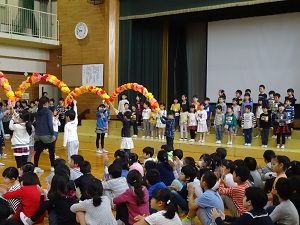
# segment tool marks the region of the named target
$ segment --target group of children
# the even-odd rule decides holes
[[[218,101],[215,108],[215,112],[213,117],[214,108],[210,105],[210,98],[205,98],[203,102],[199,103],[197,95],[193,96],[193,103],[189,105],[186,94],[182,95],[180,104],[175,96],[174,101],[170,108],[174,115],[174,131],[180,131],[180,137],[179,141],[188,141],[188,129],[190,134],[189,142],[195,142],[196,133],[199,133],[199,143],[204,143],[206,135],[210,134],[211,126],[211,121],[213,121],[216,133],[216,144],[221,144],[224,132],[228,133],[228,140],[227,145],[233,145],[233,137],[237,134],[239,126],[242,129],[245,141],[245,146],[251,146],[252,142],[252,132],[257,127],[258,133],[257,137],[261,137],[262,141],[262,148],[267,148],[269,136],[269,131],[273,130],[273,138],[277,138],[277,148],[285,149],[285,139],[291,139],[295,112],[294,108],[296,100],[294,96],[294,90],[290,88],[287,91],[287,95],[283,104],[280,100],[280,94],[273,91],[269,91],[269,97],[265,92],[265,85],[260,85],[257,105],[255,107],[251,95],[251,90],[246,88],[244,98],[242,98],[242,90],[235,91],[236,97],[232,99],[232,104],[226,104],[226,96],[224,90],[219,90],[218,95]],[[131,110],[129,108],[129,103],[125,94],[123,94],[122,99],[119,103],[119,112],[123,113],[127,112],[131,112],[131,116],[130,120],[134,130],[132,138],[137,138],[138,132],[137,126],[142,122],[144,131],[142,138],[155,139],[164,140],[166,125],[162,122],[161,117],[167,115],[166,106],[162,103],[158,112],[154,109],[151,109],[148,102],[142,103],[138,95],[136,99],[136,104],[132,105]]]
[[[43,220],[47,210],[50,224],[84,224],[114,225],[118,224],[153,225],[167,224],[178,225],[193,225],[196,215],[203,225],[232,223],[245,225],[249,224],[288,224],[299,225],[300,201],[300,161],[292,161],[286,156],[275,155],[274,151],[266,150],[263,155],[266,165],[262,168],[253,157],[233,161],[226,158],[228,152],[223,148],[217,148],[215,153],[201,155],[198,162],[188,156],[184,157],[182,149],[173,150],[167,145],[162,145],[160,150],[155,151],[152,147],[145,147],[142,152],[144,163],[140,163],[137,154],[118,150],[114,153],[115,160],[108,168],[108,173],[101,181],[91,174],[91,164],[80,155],[71,155],[68,168],[65,160],[60,158],[55,160],[54,171],[46,179],[47,187],[43,189],[31,163],[27,163],[20,168],[8,167],[2,173],[5,185],[0,185],[0,191],[5,201],[0,200],[0,220],[7,220],[11,215],[11,220],[20,220],[26,225],[37,223]],[[231,217],[224,214],[224,205],[230,211]],[[112,210],[116,210],[116,218],[113,214]]]
[[[17,103],[15,107],[11,107],[3,104],[2,113],[10,118],[8,125],[9,131],[0,132],[0,141],[1,157],[5,159],[6,155],[2,151],[4,145],[4,141],[3,137],[9,133],[11,133],[11,145],[17,166],[19,169],[28,162],[31,162],[34,149],[36,153],[34,158],[36,169],[35,167],[35,172],[45,172],[38,167],[38,162],[40,153],[36,150],[41,146],[36,146],[37,143],[45,143],[49,151],[49,156],[51,164],[51,171],[54,171],[53,163],[55,158],[60,158],[55,153],[55,147],[60,127],[63,126],[64,136],[63,147],[68,148],[68,158],[70,161],[70,156],[74,154],[78,154],[79,142],[78,143],[77,126],[78,125],[76,99],[73,102],[71,108],[61,110],[63,99],[60,99],[60,103],[56,108],[54,105],[54,100],[46,98],[46,92],[43,97],[32,102],[30,108],[28,107],[26,102],[22,101],[22,105]],[[5,122],[0,121],[0,124],[2,124],[6,127]],[[4,166],[4,163],[1,163],[0,166]],[[45,149],[42,147],[41,151]],[[49,146],[50,142],[52,147]]]

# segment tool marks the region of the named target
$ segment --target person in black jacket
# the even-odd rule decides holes
[[[224,220],[225,221],[230,224],[235,225],[251,225],[256,224],[271,225],[275,224],[273,222],[264,208],[264,207],[267,203],[268,199],[267,195],[261,188],[257,187],[250,187],[245,190],[245,196],[243,200],[243,205],[248,211],[240,216],[239,218],[235,217],[226,216],[223,212],[219,211],[219,212],[214,208],[211,213],[212,217],[214,218],[217,225],[225,225]]]

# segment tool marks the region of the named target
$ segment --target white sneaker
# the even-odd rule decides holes
[[[245,143],[245,146],[248,146],[248,143]]]
[[[199,140],[198,143],[202,143],[202,140]]]
[[[195,142],[195,139],[190,139],[189,142]]]
[[[166,139],[164,138],[166,137],[162,136],[162,140]]]
[[[159,140],[161,140],[161,135],[158,136]]]
[[[258,135],[254,137],[259,138],[262,136]]]
[[[55,154],[55,159],[58,159],[60,157],[56,155]]]
[[[105,133],[105,137],[108,137],[108,133]]]
[[[150,136],[147,136],[147,139],[150,139]]]
[[[50,170],[52,172],[54,172],[54,167],[51,167]]]
[[[250,144],[249,142],[247,146],[251,146],[251,142]]]
[[[180,138],[179,141],[183,141],[183,138]]]
[[[260,146],[263,148],[265,148],[265,145]]]
[[[265,145],[265,149],[266,148],[269,146]]]
[[[285,145],[281,145],[281,149],[284,149],[285,147]]]
[[[277,143],[277,149],[281,148],[280,147],[279,143],[278,145]]]
[[[201,140],[201,143],[205,143],[205,140]]]
[[[218,140],[214,143],[216,144],[220,144],[219,140]]]
[[[96,151],[97,153],[102,154],[103,154],[103,151],[98,148]]]
[[[159,139],[158,138],[156,135],[155,139]]]
[[[24,225],[32,225],[34,222],[29,218],[22,212],[20,212],[20,218]]]
[[[209,132],[205,133],[208,135],[211,133]]]
[[[187,141],[187,138],[184,138],[184,141]]]
[[[104,153],[108,153],[108,151],[103,148],[102,151]]]
[[[292,139],[291,136],[288,136],[288,139],[291,140]]]
[[[155,139],[152,137],[151,135],[151,139]]]
[[[44,170],[40,169],[39,167],[35,167],[34,172],[35,173],[44,173]]]
[[[145,139],[147,137],[143,135],[142,138]]]
[[[277,135],[273,135],[272,138],[275,139],[277,138]]]
[[[232,141],[231,142],[230,140],[229,145],[232,145]]]
[[[133,135],[133,138],[137,138],[138,136],[137,135]]]
[[[5,166],[5,164],[0,162],[0,166]]]
[[[229,142],[228,140],[227,145],[230,145],[230,141]]]
[[[7,158],[7,154],[3,153],[0,155],[2,158]]]

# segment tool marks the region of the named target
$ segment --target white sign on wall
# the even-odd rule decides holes
[[[88,64],[82,66],[82,85],[86,85],[101,86],[102,88],[103,84],[103,64]]]

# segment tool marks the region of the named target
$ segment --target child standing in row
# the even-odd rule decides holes
[[[53,125],[54,135],[56,138],[54,146],[54,154],[56,151],[56,142],[58,138],[58,130],[60,125],[61,125],[58,114],[57,109],[56,110],[55,106],[51,107],[48,108],[52,111],[53,119]],[[59,158],[58,157],[55,153],[55,158]]]
[[[210,134],[211,124],[211,117],[213,110],[212,106],[208,103],[210,103],[210,99],[209,98],[205,98],[204,103],[205,104],[205,108],[204,108],[207,113],[207,122],[206,120],[207,124],[207,134]]]
[[[269,132],[271,125],[271,117],[269,112],[268,111],[268,105],[265,105],[262,107],[263,113],[260,114],[259,125],[258,124],[261,134],[262,144],[262,148],[267,148],[268,142]]]
[[[133,128],[133,138],[137,138],[138,136],[138,129],[139,117],[139,113],[138,113],[136,105],[132,105],[131,109],[132,108],[131,124]]]
[[[154,108],[151,110],[150,117],[150,127],[151,139],[155,138],[153,137],[157,138],[156,132],[157,116],[156,110]]]
[[[254,126],[255,128],[256,120],[254,115],[251,111],[251,109],[252,109],[250,105],[246,105],[245,108],[245,112],[242,117],[242,121],[241,125],[244,133],[245,145],[246,146],[251,146],[252,140],[252,133]]]
[[[241,116],[242,116],[244,115],[246,106],[249,105],[251,106],[251,110],[250,110],[252,113],[253,106],[253,102],[250,101],[250,95],[249,93],[245,93],[244,96],[244,100],[241,107]]]
[[[240,113],[241,109],[239,105],[238,104],[238,100],[237,98],[233,98],[232,101],[232,107],[234,115],[236,116],[237,124],[235,128],[234,133],[233,135],[236,136],[237,134],[238,129],[238,125],[241,125],[237,123],[239,122],[237,121],[240,121]]]
[[[274,96],[274,100],[270,102],[270,107],[272,119],[272,125],[275,129],[276,124],[275,119],[277,112],[278,112],[279,104],[283,104],[280,101],[280,97],[282,96],[278,93],[275,93]],[[273,134],[272,138],[276,138],[276,132],[274,128],[273,133]]]
[[[227,130],[228,134],[228,140],[227,145],[232,145],[233,138],[233,134],[236,126],[237,126],[237,121],[235,116],[231,107],[228,107],[227,109],[227,113],[225,115],[224,121],[223,126],[224,124],[224,129]]]
[[[180,104],[178,102],[178,98],[176,97],[174,97],[174,102],[171,106],[170,110],[174,111],[175,115],[175,130],[178,131],[179,131],[179,125],[180,109]]]
[[[222,112],[224,115],[227,111],[227,107],[225,101],[224,103],[225,100],[223,96],[221,96],[218,98],[218,102],[217,107],[219,104],[222,108]]]
[[[287,115],[288,119],[286,123],[287,123],[289,130],[288,134],[287,132],[288,138],[289,139],[291,139],[292,132],[293,126],[294,117],[295,113],[294,106],[292,106],[292,103],[290,98],[287,98],[285,102],[285,110],[284,110]]]
[[[221,106],[217,106],[215,110],[216,110],[214,121],[214,123],[216,134],[216,142],[214,143],[219,144],[221,144],[223,133],[223,129],[222,129],[224,121],[224,114],[222,112],[222,108]]]
[[[190,111],[188,115],[188,125],[189,127],[191,140],[190,138],[189,142],[195,142],[195,138],[197,127],[197,122],[195,110],[195,105],[190,105]]]
[[[261,133],[259,128],[260,126],[260,116],[263,112],[263,107],[262,109],[263,102],[266,102],[262,99],[259,99],[258,102],[258,104],[256,108],[256,114],[255,112],[256,119],[256,123],[258,130],[258,135],[255,137],[259,138],[261,137]]]
[[[276,115],[275,116],[275,132],[277,136],[277,148],[285,149],[285,136],[289,131],[289,129],[286,122],[288,120],[287,115],[284,111],[284,106],[283,104],[279,104],[278,107],[278,111]],[[282,143],[280,147],[280,138],[282,139]]]
[[[188,110],[188,106],[186,105],[182,105],[180,115],[180,132],[181,136],[179,140],[180,141],[187,141],[188,133],[187,127],[188,125],[188,114],[189,114]]]
[[[207,118],[207,113],[204,109],[204,103],[201,103],[200,105],[200,109],[196,114],[198,123],[197,132],[201,133],[200,134],[199,141],[197,142],[204,143],[205,141],[205,135],[207,131],[207,126],[206,122]]]
[[[167,111],[165,109],[165,104],[163,103],[160,104],[160,110],[158,114],[157,112],[157,123],[156,125],[158,129],[158,139],[160,140],[164,140],[164,134],[166,125],[162,123],[160,119],[162,115],[163,116],[167,117],[165,116],[167,116]]]
[[[144,105],[142,101],[141,102],[141,98],[138,94],[136,97],[136,101],[137,111],[139,116],[138,125],[141,126],[142,119],[142,115],[144,107]]]
[[[144,107],[142,115],[143,120],[144,136],[143,134],[142,138],[150,138],[150,117],[151,109],[148,107],[150,106],[149,102],[145,102],[144,105]]]

